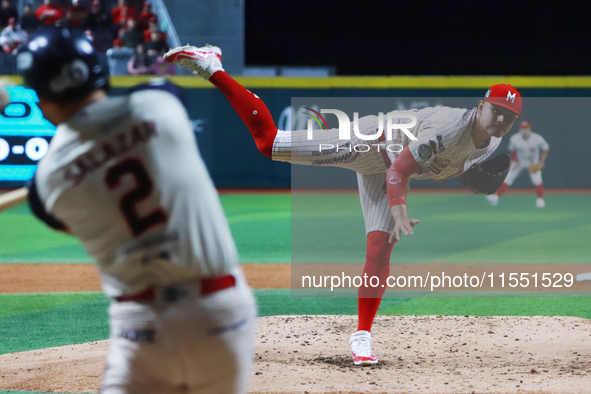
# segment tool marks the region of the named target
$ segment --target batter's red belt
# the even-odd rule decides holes
[[[173,302],[187,295],[188,293],[186,285],[172,285],[170,286],[165,286],[158,290],[154,287],[150,287],[138,293],[116,297],[113,299],[118,302],[127,302],[131,301],[136,302],[150,302],[156,300],[159,293],[161,293],[165,301]],[[203,278],[199,282],[199,295],[206,296],[225,289],[233,287],[236,285],[236,278],[232,275],[228,274],[223,276]]]

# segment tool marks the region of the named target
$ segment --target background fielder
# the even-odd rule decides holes
[[[253,353],[256,312],[253,296],[238,265],[237,251],[215,189],[198,152],[190,121],[180,101],[168,92],[145,90],[114,98],[106,97],[108,82],[91,44],[82,33],[68,28],[44,27],[36,31],[18,54],[17,63],[26,85],[35,90],[45,117],[57,126],[57,131],[30,185],[29,200],[33,212],[50,226],[77,236],[98,265],[104,291],[113,300],[109,309],[111,338],[102,390],[103,394],[246,393]]]
[[[486,197],[492,206],[497,206],[500,196],[506,192],[523,170],[527,169],[529,173],[531,181],[535,188],[537,194],[536,205],[539,208],[545,208],[545,201],[543,197],[544,189],[542,178],[542,170],[549,153],[549,145],[543,137],[539,134],[532,132],[530,123],[526,121],[521,121],[519,127],[519,132],[511,136],[508,148],[510,152],[512,160],[511,167],[508,175],[500,189],[496,193]]]
[[[408,216],[406,206],[406,195],[410,179],[432,179],[442,181],[459,176],[474,165],[487,159],[499,145],[501,137],[509,131],[522,108],[522,100],[518,91],[509,85],[494,85],[474,109],[462,109],[445,107],[427,108],[413,112],[418,122],[410,131],[419,139],[411,141],[400,130],[392,142],[405,146],[401,153],[372,149],[366,152],[344,149],[330,151],[318,157],[319,144],[339,145],[364,143],[375,144],[381,142],[378,137],[373,141],[362,141],[352,133],[350,142],[338,141],[338,129],[315,131],[313,141],[307,140],[307,130],[289,131],[278,130],[269,111],[260,98],[240,85],[224,71],[221,62],[221,50],[217,47],[208,46],[201,48],[186,46],[173,49],[165,55],[165,60],[182,65],[215,85],[226,97],[248,128],[260,152],[270,158],[295,164],[336,166],[356,171],[367,237],[366,261],[363,272],[369,277],[376,276],[385,284],[388,276],[391,251],[395,243],[400,240],[400,233],[410,235],[419,221]],[[359,324],[357,332],[352,335],[350,341],[355,365],[370,365],[379,362],[371,349],[371,326],[386,288],[360,287],[358,293]],[[358,121],[361,134],[374,135],[378,128],[378,116],[365,116]]]

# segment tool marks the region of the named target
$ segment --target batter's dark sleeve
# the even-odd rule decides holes
[[[66,226],[61,222],[53,216],[46,211],[39,197],[37,189],[35,180],[35,176],[28,181],[27,186],[29,190],[28,195],[28,202],[32,212],[33,212],[36,217],[44,222],[49,226],[54,229],[61,231],[68,231]]]

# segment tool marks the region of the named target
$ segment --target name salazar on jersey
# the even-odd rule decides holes
[[[116,158],[129,151],[139,144],[158,136],[154,122],[147,121],[133,127],[128,131],[115,134],[75,160],[65,168],[64,175],[64,179],[77,185],[84,180],[87,175],[101,167],[114,158]]]

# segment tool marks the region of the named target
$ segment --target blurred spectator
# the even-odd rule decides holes
[[[24,6],[24,12],[22,16],[20,25],[23,30],[29,34],[40,26],[41,26],[41,21],[36,17],[34,9],[32,4],[29,3]]]
[[[127,66],[128,62],[135,52],[132,48],[126,47],[123,45],[123,41],[120,39],[115,39],[113,42],[113,47],[106,51],[109,66],[110,74],[113,75],[128,75]]]
[[[174,64],[165,62],[164,61],[163,57],[159,55],[154,59],[152,63],[148,68],[151,73],[157,75],[174,75],[176,71],[176,68]]]
[[[56,5],[54,0],[44,0],[44,4],[37,9],[35,13],[36,17],[41,21],[43,25],[54,25],[56,21],[60,20],[63,16],[62,8]]]
[[[0,29],[4,29],[8,25],[8,21],[11,17],[18,21],[18,15],[17,11],[11,4],[11,0],[2,0],[1,4],[0,13]]]
[[[130,75],[174,75],[176,69],[174,64],[170,63],[166,63],[161,55],[155,56],[150,56],[146,54],[141,43],[136,50],[136,54],[129,59],[127,66],[127,70]]]
[[[105,29],[113,30],[113,22],[109,13],[105,11],[100,2],[100,0],[93,0],[91,4],[91,8],[85,23],[85,27],[95,31],[98,29]]]
[[[86,20],[89,15],[89,11],[84,7],[80,4],[80,0],[72,0],[72,6],[67,10],[66,15],[67,20],[69,25],[76,27],[82,28]]]
[[[150,58],[146,55],[143,44],[138,44],[136,48],[135,54],[130,58],[127,64],[127,70],[130,75],[143,75],[153,73],[149,70],[150,62]]]
[[[134,19],[128,19],[126,27],[122,32],[119,38],[123,40],[125,46],[132,48],[136,48],[138,45],[143,43],[143,33],[137,29],[137,21]]]
[[[151,38],[149,42],[145,43],[145,50],[148,55],[156,55],[163,54],[168,51],[168,47],[165,41],[162,40],[162,36],[160,31],[151,31]]]
[[[106,51],[105,47],[103,46],[101,42],[97,41],[94,36],[93,31],[89,29],[87,29],[86,31],[85,29],[85,34],[86,38],[90,41],[97,52],[101,53],[105,53]]]
[[[15,17],[8,20],[8,26],[0,32],[0,45],[5,53],[13,53],[18,46],[24,41],[28,38],[28,34],[17,25]]]
[[[150,2],[146,1],[143,4],[142,12],[140,14],[138,18],[138,24],[139,28],[143,31],[149,28],[149,24],[151,19],[156,16],[152,11],[152,6]]]
[[[136,9],[127,5],[127,0],[118,0],[118,6],[111,11],[111,15],[113,22],[116,26],[116,28],[124,28],[127,24],[128,19],[135,19],[136,13]]]
[[[162,41],[166,42],[167,34],[161,30],[160,26],[156,15],[150,19],[149,29],[143,31],[144,39],[144,43],[150,42],[152,33],[153,32],[155,31],[160,32],[161,38]]]
[[[115,37],[116,37],[110,13],[104,10],[99,0],[93,0],[91,4],[91,9],[85,23],[85,28],[93,31],[95,42],[99,43],[104,48],[110,48]]]

